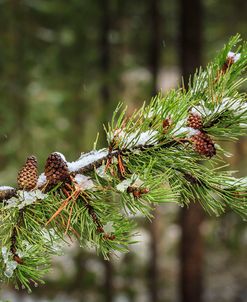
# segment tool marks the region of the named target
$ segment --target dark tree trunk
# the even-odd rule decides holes
[[[110,96],[110,80],[109,82],[110,76],[110,70],[111,66],[110,57],[110,51],[109,34],[111,25],[110,18],[111,14],[110,13],[110,0],[100,0],[99,3],[101,13],[100,28],[100,43],[99,47],[100,51],[100,61],[101,71],[102,75],[101,80],[102,81],[100,90],[102,103],[102,115],[103,123],[107,122],[110,110],[110,103],[111,105]]]
[[[203,249],[203,241],[200,230],[200,227],[203,221],[204,214],[202,208],[198,202],[191,205],[189,209],[185,208],[181,209],[181,225],[182,231],[180,256],[181,258],[181,270],[180,274],[181,294],[181,302],[200,302],[202,298],[202,291]]]
[[[105,271],[104,286],[104,297],[106,302],[112,302],[114,297],[114,291],[113,280],[113,276],[114,272],[113,271],[113,267],[111,261],[112,260],[107,261],[103,260],[104,262]]]
[[[156,95],[158,90],[158,82],[157,84],[159,68],[160,60],[161,47],[160,36],[160,21],[159,4],[159,0],[150,0],[150,23],[151,27],[150,34],[150,59],[149,57],[150,63],[150,69],[152,77],[152,95]]]
[[[156,95],[158,90],[158,84],[157,82],[159,69],[160,59],[160,50],[161,46],[160,39],[160,25],[159,4],[159,0],[150,0],[149,11],[148,13],[150,17],[150,41],[149,60],[149,64],[152,78],[151,87],[151,92],[152,96]],[[150,243],[150,256],[148,274],[149,293],[150,297],[150,302],[157,302],[159,299],[159,285],[158,256],[158,211],[156,207],[153,212],[154,219],[150,224],[149,230],[151,238]]]
[[[26,90],[29,81],[29,77],[26,59],[26,55],[25,50],[27,41],[26,32],[26,26],[24,20],[28,22],[28,17],[19,0],[10,0],[6,9],[6,13],[9,13],[10,19],[9,24],[6,25],[7,38],[5,47],[9,50],[6,58],[10,61],[6,63],[6,70],[3,71],[7,74],[6,96],[6,100],[8,103],[8,107],[13,115],[14,121],[12,128],[10,131],[12,138],[15,134],[18,142],[18,152],[15,153],[15,157],[23,161],[23,158],[30,146],[30,139],[25,139],[30,136],[28,124],[29,106],[27,101]],[[0,102],[5,102],[5,98]]]
[[[180,250],[181,263],[180,272],[180,279],[181,301],[184,302],[198,302],[202,301],[202,287],[203,253],[203,242],[200,229],[203,219],[203,211],[198,202],[198,201],[194,204],[192,200],[189,209],[185,208],[181,209],[181,226],[182,230]],[[201,0],[180,0],[180,53],[180,57],[181,71],[183,76],[185,87],[187,87],[190,75],[194,73],[195,69],[199,67],[202,63],[202,5]]]
[[[180,59],[181,71],[184,78],[185,85],[187,85],[190,74],[193,74],[196,68],[200,66],[202,62],[202,4],[201,0],[180,0],[180,47]]]
[[[100,90],[102,105],[102,113],[101,124],[103,121],[104,125],[109,119],[108,119],[111,107],[111,101],[110,84],[109,80],[110,78],[111,62],[109,36],[111,26],[111,22],[110,17],[111,17],[110,8],[110,0],[100,0],[99,5],[101,14],[100,25],[100,43],[99,47],[100,51],[100,57],[101,75],[102,73],[101,81],[102,81]],[[107,261],[103,260],[104,265],[105,269],[104,288],[104,298],[106,302],[112,302],[114,297],[113,274],[113,268],[111,260]]]
[[[153,210],[153,215],[154,217],[152,221],[149,225],[150,237],[150,256],[148,274],[148,280],[149,288],[150,302],[155,302],[159,301],[159,279],[158,258],[158,212],[157,208]]]

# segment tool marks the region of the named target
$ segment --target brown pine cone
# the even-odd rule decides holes
[[[25,164],[18,174],[17,180],[18,186],[21,189],[30,190],[34,188],[36,186],[38,178],[37,164],[37,160],[35,156],[29,156],[27,159]]]
[[[45,167],[45,175],[49,183],[49,185],[54,185],[59,184],[57,183],[67,180],[65,179],[69,179],[69,172],[67,164],[63,159],[60,154],[59,154],[55,152],[55,153],[50,154],[47,159]]]
[[[0,202],[6,199],[8,199],[14,196],[16,192],[16,189],[12,188],[13,187],[1,186],[0,189]]]
[[[216,151],[213,140],[205,133],[204,132],[200,132],[200,133],[191,137],[192,142],[193,141],[195,149],[198,153],[207,157],[211,157],[210,158],[215,155],[216,155]]]
[[[194,113],[190,113],[190,114],[187,121],[187,126],[195,129],[201,129],[203,126],[202,117],[198,114]]]

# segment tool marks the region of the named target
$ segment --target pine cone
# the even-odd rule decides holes
[[[8,199],[14,196],[15,196],[16,191],[17,190],[11,187],[0,187],[0,202],[6,199]]]
[[[211,157],[215,155],[216,155],[216,150],[214,144],[214,143],[210,137],[205,133],[204,132],[200,132],[200,133],[191,137],[195,147],[195,150],[199,153],[206,156],[207,157]]]
[[[203,126],[202,117],[198,114],[194,113],[190,113],[190,114],[187,121],[187,126],[195,129],[201,129]]]
[[[32,189],[36,186],[38,178],[37,164],[37,160],[35,156],[29,156],[27,159],[25,164],[18,174],[17,183],[18,183],[18,187],[21,189],[31,190]]]
[[[56,153],[53,153],[48,156],[45,167],[45,175],[49,183],[49,185],[56,185],[56,184],[69,178],[69,172],[67,164],[63,159],[60,154]]]

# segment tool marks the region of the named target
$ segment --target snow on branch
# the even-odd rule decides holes
[[[173,90],[164,95],[160,94],[128,119],[119,105],[107,130],[107,144],[105,148],[84,153],[75,161],[69,163],[61,152],[55,152],[49,155],[45,164],[44,172],[38,175],[38,163],[35,156],[29,156],[17,176],[17,187],[0,186],[0,217],[1,221],[0,236],[1,247],[0,268],[0,278],[6,282],[10,280],[18,286],[20,284],[30,290],[33,283],[40,282],[49,269],[51,257],[60,253],[60,241],[76,239],[83,247],[92,246],[107,259],[114,251],[126,252],[131,241],[131,235],[134,227],[133,216],[138,215],[151,216],[151,210],[154,204],[159,203],[174,202],[181,205],[188,205],[195,198],[208,213],[218,215],[228,207],[245,219],[247,218],[247,189],[246,178],[236,179],[228,172],[214,169],[214,165],[222,154],[226,153],[218,143],[222,138],[231,140],[247,133],[247,108],[246,95],[239,90],[246,79],[242,76],[247,66],[247,50],[244,42],[235,54],[232,49],[239,41],[239,36],[232,38],[206,70],[201,69],[193,76],[187,92],[183,89]],[[205,160],[210,161],[210,167],[200,164]]]

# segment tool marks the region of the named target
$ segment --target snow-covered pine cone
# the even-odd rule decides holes
[[[216,155],[216,151],[213,140],[205,133],[204,132],[200,132],[200,133],[195,135],[191,137],[192,142],[193,141],[195,149],[198,153],[207,157],[211,157],[210,158],[215,155]]]
[[[67,179],[69,179],[69,172],[67,164],[63,159],[60,154],[56,153],[52,153],[48,156],[45,167],[45,175],[48,181],[51,186],[55,185],[62,181],[64,181]]]
[[[17,181],[19,189],[31,190],[32,189],[36,186],[38,178],[37,164],[37,160],[35,156],[29,156],[27,159],[25,164],[18,174]]]
[[[187,126],[195,129],[201,129],[203,127],[203,123],[202,118],[200,114],[192,113],[190,113],[190,114],[187,121]]]
[[[15,189],[11,187],[0,187],[0,201],[2,201],[6,199],[8,199],[14,196],[16,192],[16,189]]]

